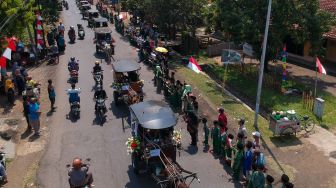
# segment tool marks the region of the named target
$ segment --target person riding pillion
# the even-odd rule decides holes
[[[69,102],[70,104],[74,102],[76,102],[80,103],[80,95],[79,97],[80,92],[81,92],[79,88],[77,89],[75,86],[75,84],[71,84],[71,89],[69,89],[68,88],[67,93],[69,96]]]
[[[107,97],[106,91],[103,89],[101,85],[97,86],[97,89],[94,94],[94,100],[96,100],[95,109],[97,111],[98,104],[97,101],[99,99],[106,99]],[[106,112],[106,107],[104,107],[104,111]]]

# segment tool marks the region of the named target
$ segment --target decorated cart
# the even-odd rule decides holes
[[[193,180],[197,179],[197,174],[184,169],[176,162],[176,155],[177,151],[181,146],[181,132],[173,129],[177,122],[177,118],[171,109],[164,102],[151,100],[134,104],[129,107],[132,131],[132,136],[126,143],[128,150],[132,157],[132,165],[135,174],[147,174],[153,178],[161,188],[165,187],[170,188],[189,187]]]
[[[270,115],[270,119],[269,128],[273,133],[274,137],[276,135],[283,135],[296,134],[296,132],[299,132],[300,128],[300,121],[296,116],[296,114],[294,110],[290,110],[286,112],[278,111],[280,112],[274,112]]]

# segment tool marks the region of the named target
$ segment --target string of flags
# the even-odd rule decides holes
[[[43,19],[39,13],[37,13],[36,16],[36,31],[37,37],[36,35],[37,43],[37,48],[40,50],[42,50],[44,45],[43,34],[42,21]]]

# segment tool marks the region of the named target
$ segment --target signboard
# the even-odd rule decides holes
[[[243,53],[247,55],[252,57],[253,55],[254,57],[254,53],[253,48],[250,44],[246,43],[243,45]]]
[[[223,50],[221,56],[221,62],[224,64],[233,64],[240,63],[242,62],[241,58],[241,54],[240,56],[239,52],[232,50]]]

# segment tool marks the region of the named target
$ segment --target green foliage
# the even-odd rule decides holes
[[[123,7],[130,11],[134,14],[138,16],[143,20],[145,20],[158,26],[161,32],[166,34],[170,36],[175,35],[176,31],[181,30],[190,32],[194,34],[197,27],[203,23],[203,11],[205,7],[206,1],[204,0],[172,0],[168,1],[162,0],[122,0],[121,3]]]
[[[325,32],[329,31],[332,25],[335,24],[335,17],[330,14],[319,9],[319,0],[308,0],[304,1],[294,0],[273,0],[272,5],[271,23],[269,33],[267,53],[267,60],[275,57],[277,50],[282,47],[286,37],[290,36],[296,43],[301,44],[305,42],[310,41],[312,45],[311,56],[320,55],[323,53],[322,39]],[[217,12],[212,19],[217,20],[221,29],[231,40],[239,43],[242,42],[248,42],[253,46],[257,56],[259,58],[261,53],[261,49],[264,33],[267,10],[268,1],[262,0],[247,1],[243,0],[216,0]]]
[[[9,36],[22,34],[25,27],[24,23],[32,23],[34,19],[34,0],[32,0],[25,2],[21,0],[2,0],[0,4],[0,26],[3,26],[8,19],[9,19],[8,23],[3,27],[5,28],[0,32],[2,33]]]

